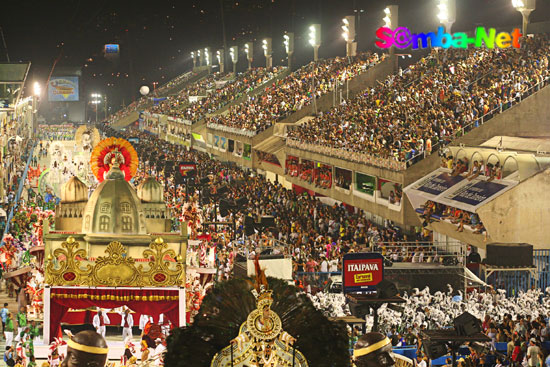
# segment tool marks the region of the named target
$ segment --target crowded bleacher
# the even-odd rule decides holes
[[[242,135],[253,136],[293,113],[312,103],[314,97],[318,98],[326,94],[333,89],[338,80],[352,79],[384,59],[376,54],[363,53],[353,59],[349,63],[347,58],[339,57],[312,62],[302,67],[283,79],[266,88],[262,95],[249,97],[245,102],[231,107],[228,114],[212,116],[207,119],[207,126],[213,129],[231,132]]]
[[[402,169],[429,154],[438,146],[444,145],[519,101],[526,96],[548,84],[550,74],[548,64],[549,41],[544,35],[525,39],[521,49],[479,49],[475,48],[464,50],[449,49],[444,52],[433,50],[430,55],[405,70],[389,76],[375,87],[364,90],[360,95],[300,126],[288,131],[287,145],[359,162],[390,168]]]

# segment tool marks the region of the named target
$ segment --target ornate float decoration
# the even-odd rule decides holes
[[[256,280],[255,289],[252,291],[256,299],[256,309],[249,313],[246,321],[241,325],[238,336],[231,341],[231,345],[221,350],[212,360],[211,367],[233,366],[238,367],[250,366],[261,367],[274,367],[285,366],[308,367],[307,361],[303,354],[293,347],[295,340],[292,336],[282,329],[282,323],[280,317],[270,308],[273,302],[272,291],[268,289],[267,280],[263,271],[260,267],[258,259],[256,259]]]
[[[81,151],[86,152],[91,152],[100,141],[101,139],[98,129],[86,125],[82,125],[75,131],[75,141],[76,145]]]
[[[128,181],[136,174],[139,162],[137,153],[131,144],[126,139],[110,137],[99,142],[92,152],[90,160],[91,169],[95,177],[101,182],[104,180],[106,174],[114,164],[118,164],[118,166],[124,173],[125,180]]]
[[[73,237],[69,237],[66,241],[62,243],[62,247],[54,250],[54,257],[57,261],[48,261],[46,268],[46,284],[57,286],[102,286],[117,287],[122,286],[153,287],[184,286],[185,265],[181,256],[176,256],[175,251],[169,248],[162,238],[158,238],[149,244],[149,249],[143,250],[143,258],[149,261],[137,265],[135,259],[127,255],[126,248],[119,242],[110,242],[105,251],[107,255],[98,257],[94,263],[85,264],[87,257],[87,253]]]

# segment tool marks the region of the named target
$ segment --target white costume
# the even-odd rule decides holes
[[[123,329],[122,334],[122,339],[125,340],[128,338],[132,339],[133,335],[132,334],[133,321],[133,317],[131,313],[125,314],[127,313],[122,312],[121,315],[121,325]]]
[[[100,320],[99,313],[96,314],[93,319],[93,325],[97,332],[103,336],[104,338],[105,336],[106,331],[106,327],[110,322],[110,321],[106,313],[102,311],[102,320]]]
[[[144,329],[147,323],[149,322],[153,323],[153,319],[152,317],[148,315],[142,314],[139,321],[139,329],[143,332]]]

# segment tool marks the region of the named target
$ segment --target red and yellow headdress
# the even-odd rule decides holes
[[[92,152],[90,162],[92,171],[97,179],[101,182],[104,180],[104,174],[110,170],[110,161],[105,159],[111,152],[118,151],[123,156],[123,160],[118,160],[119,167],[124,173],[126,182],[128,181],[136,174],[139,161],[137,153],[131,144],[126,140],[121,138],[109,137],[99,142]]]

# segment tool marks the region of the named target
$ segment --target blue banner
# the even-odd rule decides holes
[[[78,101],[79,101],[79,86],[78,77],[72,76],[74,77],[51,77],[48,87],[48,100],[51,102]]]
[[[464,179],[461,175],[453,176],[447,173],[442,173],[438,175],[433,177],[429,177],[426,181],[420,183],[415,189],[421,191],[431,194],[435,195],[439,195]]]
[[[452,200],[471,205],[476,206],[508,187],[505,185],[493,182],[480,181],[475,183],[471,183],[457,190],[451,195],[448,198]]]

